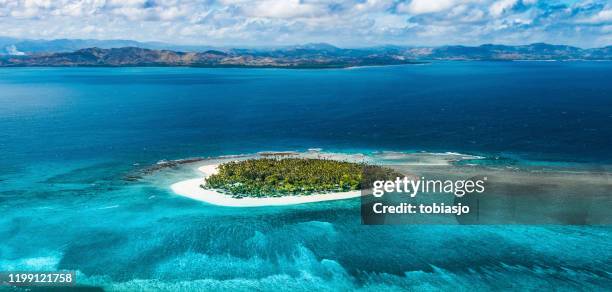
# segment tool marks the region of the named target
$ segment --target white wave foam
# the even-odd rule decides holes
[[[14,260],[0,259],[0,271],[48,271],[57,270],[57,267],[61,259],[61,253],[56,255],[34,257],[15,259]]]

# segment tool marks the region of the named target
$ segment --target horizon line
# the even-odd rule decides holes
[[[251,48],[255,49],[260,48],[281,48],[312,45],[327,45],[342,49],[363,49],[381,47],[389,47],[420,48],[461,46],[466,47],[477,47],[489,45],[510,46],[508,47],[525,46],[543,44],[555,46],[565,46],[583,49],[589,49],[604,48],[612,46],[612,44],[590,47],[582,47],[574,45],[559,43],[551,43],[543,41],[539,41],[527,43],[515,44],[488,42],[477,44],[460,44],[462,43],[432,45],[418,44],[399,44],[393,43],[371,44],[356,46],[343,46],[324,41],[316,42],[310,42],[287,44],[251,45],[237,44],[231,45],[198,44],[174,43],[154,40],[148,41],[144,41],[132,39],[125,39],[121,38],[111,39],[81,38],[26,38],[0,35],[0,39],[13,39],[17,41],[39,41],[43,42],[58,41],[80,41],[117,42],[121,41],[128,42],[134,42],[143,44],[162,45],[190,47],[204,47],[234,49]]]

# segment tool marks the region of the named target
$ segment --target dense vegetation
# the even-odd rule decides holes
[[[306,195],[317,193],[340,192],[344,191],[359,190],[371,179],[393,179],[399,175],[391,169],[358,163],[319,159],[291,158],[278,159],[270,158],[262,158],[230,162],[220,165],[218,174],[210,176],[202,187],[221,191],[238,198],[243,197],[262,197],[292,195]]]

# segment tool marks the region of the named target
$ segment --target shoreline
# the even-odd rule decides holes
[[[181,196],[195,200],[205,202],[213,205],[229,207],[255,207],[276,206],[293,205],[326,201],[349,199],[361,196],[361,191],[338,192],[336,193],[316,194],[304,196],[293,196],[271,197],[258,198],[248,197],[238,199],[226,194],[221,193],[214,190],[201,189],[200,185],[204,182],[206,178],[218,172],[218,164],[209,164],[198,167],[199,171],[204,174],[203,178],[197,178],[185,180],[172,184],[170,187],[175,194]]]

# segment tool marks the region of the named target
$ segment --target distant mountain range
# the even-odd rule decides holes
[[[15,52],[20,52],[24,54],[49,53],[71,52],[86,48],[91,48],[95,47],[104,49],[126,47],[137,47],[151,49],[161,49],[181,51],[201,51],[213,49],[215,47],[207,46],[173,45],[160,42],[141,42],[130,40],[106,40],[84,39],[65,39],[43,40],[21,39],[5,37],[0,37],[0,55],[11,55]]]
[[[516,46],[498,45],[420,47],[386,46],[353,49],[339,48],[325,43],[271,48],[244,49],[224,48],[217,48],[202,46],[176,46],[163,43],[150,42],[146,43],[126,40],[21,40],[0,37],[0,66],[8,67],[23,66],[187,66],[210,67],[272,67],[295,68],[329,68],[361,66],[404,64],[435,60],[612,60],[612,46],[600,48],[586,49],[569,46],[540,43]]]
[[[88,48],[66,53],[44,53],[28,55],[22,55],[0,58],[0,67],[57,66],[109,66],[113,67],[132,66],[181,66],[204,67],[250,67],[307,68],[340,68],[356,66],[388,65],[414,63],[414,61],[408,60],[401,56],[389,54],[337,53],[331,54],[327,52],[315,50],[289,50],[266,52],[258,52],[246,50],[235,50],[225,51],[210,50],[202,52],[179,52],[167,50],[156,50],[133,47],[125,47],[112,49]]]

